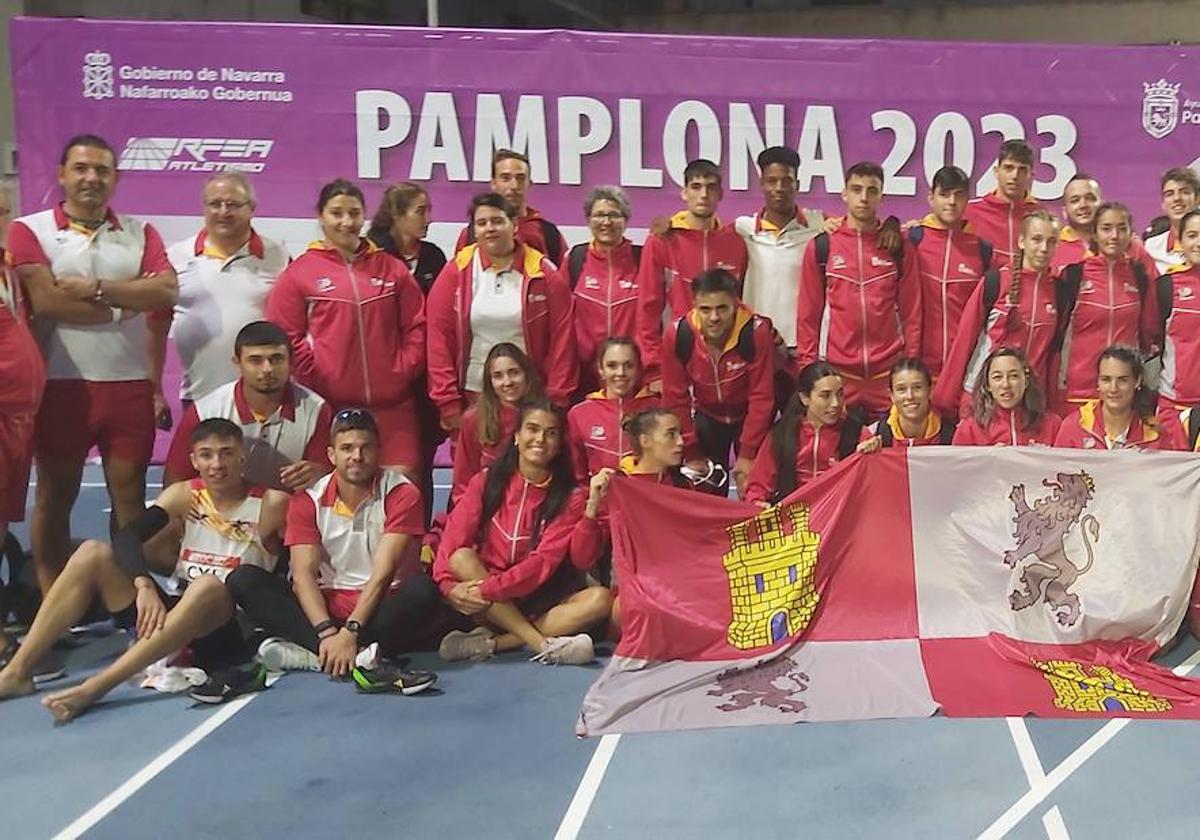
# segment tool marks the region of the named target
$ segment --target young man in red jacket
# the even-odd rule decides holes
[[[707,159],[690,161],[684,171],[684,184],[680,193],[686,209],[673,215],[665,232],[648,236],[643,250],[638,271],[638,338],[645,366],[647,383],[651,383],[659,377],[659,352],[663,330],[665,309],[668,321],[684,316],[692,307],[691,283],[693,278],[710,269],[722,268],[735,276],[739,292],[746,270],[748,257],[745,244],[732,225],[723,226],[716,213],[723,194],[719,167]]]
[[[977,237],[963,218],[970,182],[966,172],[955,166],[947,166],[937,171],[933,177],[929,197],[930,213],[908,232],[908,237],[916,252],[921,288],[921,360],[936,379],[948,356],[966,303],[990,267],[993,248],[990,243]]]
[[[739,300],[737,278],[726,269],[716,268],[698,275],[691,284],[694,301],[691,311],[668,327],[662,343],[662,406],[675,412],[682,422],[686,455],[690,460],[701,456],[726,467],[731,446],[738,455],[732,477],[742,495],[755,455],[772,422],[774,411],[774,332],[769,320],[755,314]]]
[[[565,239],[555,224],[544,218],[538,210],[528,204],[528,193],[530,182],[530,164],[527,156],[510,149],[497,149],[493,156],[490,190],[502,196],[516,211],[516,236],[519,241],[545,255],[559,267],[563,265],[567,251]],[[466,246],[475,242],[475,232],[472,225],[466,225],[460,233],[455,248],[456,253]]]
[[[1063,189],[1063,213],[1067,224],[1061,229],[1059,242],[1051,262],[1056,273],[1060,273],[1065,266],[1083,261],[1087,255],[1094,232],[1094,215],[1102,200],[1100,187],[1095,178],[1085,173],[1078,173],[1070,179]]]
[[[831,234],[821,234],[808,244],[802,264],[797,317],[797,357],[802,366],[817,360],[830,361],[844,381],[847,406],[882,416],[891,406],[888,384],[890,367],[900,358],[919,355],[921,332],[921,297],[915,250],[902,242],[894,252],[880,245],[881,224],[878,217],[883,188],[883,170],[877,163],[859,162],[847,170],[842,197],[848,212],[842,225]]]
[[[1033,149],[1022,139],[1009,139],[1001,144],[994,169],[997,185],[996,191],[968,203],[965,216],[977,235],[991,242],[995,250],[992,267],[1000,268],[1009,264],[1018,249],[1021,222],[1025,215],[1040,207],[1032,195],[1034,156]]]

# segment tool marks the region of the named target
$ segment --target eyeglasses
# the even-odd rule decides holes
[[[624,215],[618,212],[607,212],[605,213],[595,213],[591,214],[590,219],[598,223],[623,221],[625,217]]]
[[[205,202],[205,205],[208,210],[219,212],[226,209],[236,211],[244,209],[250,205],[250,201],[213,200]]]

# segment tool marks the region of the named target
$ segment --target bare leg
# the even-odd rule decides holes
[[[83,458],[63,460],[38,459],[38,481],[35,496],[35,505],[31,520],[31,537],[36,574],[42,594],[46,596],[68,559],[70,543],[70,513],[79,491],[84,462]]]
[[[122,459],[105,457],[103,466],[113,513],[112,521],[114,531],[135,521],[145,511],[145,465]]]
[[[163,628],[147,638],[140,639],[112,664],[79,685],[46,696],[42,702],[59,722],[67,722],[78,716],[112,689],[148,665],[182,647],[194,639],[212,632],[228,621],[233,615],[234,605],[232,597],[221,581],[210,575],[191,582],[180,601],[167,615]]]
[[[98,592],[108,610],[115,612],[128,607],[134,600],[136,594],[132,583],[116,563],[110,545],[89,539],[71,557],[44,599],[24,643],[7,667],[0,674],[0,699],[33,692],[32,668],[63,633],[83,616]]]
[[[546,637],[510,602],[495,602],[480,616],[488,623],[507,631],[496,638],[496,651],[509,650],[527,646],[535,653],[540,653],[546,645]],[[459,549],[450,558],[450,568],[459,581],[475,581],[487,578],[487,570],[477,553],[470,549]]]

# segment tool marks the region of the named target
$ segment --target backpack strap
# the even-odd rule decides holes
[[[1132,272],[1139,290],[1139,296],[1143,298],[1149,285],[1149,279],[1145,267],[1140,261],[1134,260],[1131,263]]]
[[[985,273],[983,281],[984,286],[983,295],[984,311],[985,315],[992,309],[999,297],[1000,281],[999,271],[996,269],[990,269]]]
[[[994,253],[993,245],[987,240],[981,238],[978,240],[981,264],[981,271],[985,274],[990,270]]]
[[[1188,451],[1195,452],[1198,439],[1200,439],[1200,416],[1193,418],[1192,414],[1195,409],[1188,409],[1180,414],[1180,421],[1183,425],[1187,433]]]
[[[541,228],[544,243],[546,246],[547,252],[546,256],[553,262],[557,261],[557,256],[565,249],[565,243],[561,234],[555,225],[542,217],[539,221]]]
[[[694,331],[686,315],[677,321],[677,329],[675,341],[675,354],[681,365],[686,368],[694,350]]]
[[[822,286],[826,285],[827,266],[830,254],[831,243],[829,234],[825,232],[821,232],[814,240],[814,247]]]
[[[640,262],[643,246],[634,244],[632,247],[632,256],[635,270],[640,267]]]
[[[879,420],[876,430],[876,434],[880,437],[882,447],[893,447],[895,438],[893,431],[890,425],[886,422],[886,418]]]
[[[580,243],[571,248],[568,257],[567,264],[571,290],[574,291],[580,278],[586,258],[589,245],[586,243]]]
[[[919,224],[912,226],[908,231],[908,239],[913,247],[918,247],[923,238],[924,230],[924,226]]]
[[[858,407],[849,410],[843,423],[839,438],[837,455],[839,460],[849,457],[857,448],[862,429],[866,424],[866,417]]]
[[[1172,278],[1168,273],[1159,277],[1157,281],[1157,294],[1160,317],[1160,330],[1165,339],[1166,325],[1172,310],[1174,294]]]
[[[944,445],[951,445],[958,422],[957,416],[950,420],[943,417],[938,437],[939,444]]]
[[[755,339],[755,330],[760,321],[759,316],[753,316],[742,328],[739,334],[736,346],[737,351],[747,363],[753,363],[757,353],[757,347]]]
[[[1061,350],[1065,337],[1077,300],[1082,281],[1083,263],[1073,263],[1066,266],[1059,281],[1055,286],[1056,305],[1058,310],[1055,332],[1050,345],[1054,351]]]

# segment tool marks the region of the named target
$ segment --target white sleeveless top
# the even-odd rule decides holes
[[[243,563],[273,571],[277,558],[262,545],[259,527],[264,487],[252,486],[243,502],[232,512],[224,514],[218,511],[202,480],[194,479],[190,481],[191,500],[178,560],[172,582],[177,589],[204,574],[214,574],[223,582],[231,571]]]

